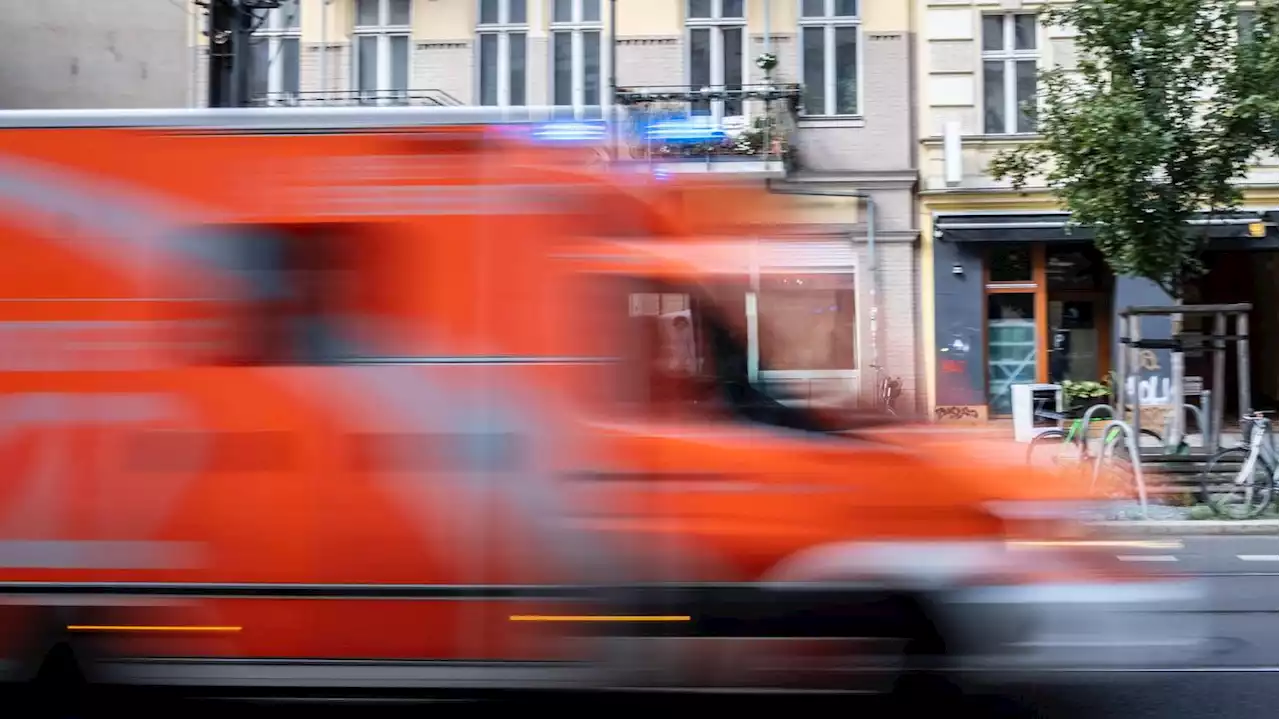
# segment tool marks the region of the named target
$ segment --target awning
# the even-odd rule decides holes
[[[941,214],[934,217],[934,238],[942,241],[962,243],[1091,241],[1094,233],[1087,227],[1068,227],[1070,213],[1055,210],[1054,212]],[[1211,217],[1206,215],[1195,218],[1189,224],[1197,230],[1206,228],[1210,237],[1242,248],[1256,246],[1258,250],[1277,247],[1277,222],[1280,211],[1244,211]]]

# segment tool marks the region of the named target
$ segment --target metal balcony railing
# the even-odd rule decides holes
[[[802,87],[797,84],[768,84],[720,88],[676,86],[618,88],[617,103],[627,109],[625,135],[628,153],[632,159],[656,163],[682,163],[701,162],[710,170],[712,162],[726,170],[723,163],[740,162],[792,168],[796,161],[794,143],[796,124],[802,98]]]
[[[271,92],[259,95],[250,100],[253,107],[308,107],[331,106],[434,106],[441,107],[462,105],[463,103],[445,91],[436,89],[416,89],[412,90],[380,90],[374,91],[358,90],[299,92]]]

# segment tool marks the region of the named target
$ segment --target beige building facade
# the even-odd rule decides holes
[[[780,236],[758,238],[764,263],[782,264],[812,290],[777,296],[778,287],[760,283],[747,306],[753,317],[752,374],[778,394],[799,401],[870,401],[881,376],[899,377],[904,390],[897,406],[912,409],[920,384],[918,321],[920,278],[915,200],[914,49],[911,0],[512,0],[288,0],[262,17],[253,48],[259,65],[251,85],[256,105],[379,104],[554,106],[579,117],[609,103],[614,59],[618,86],[630,92],[687,93],[663,106],[729,126],[750,126],[780,106],[784,129],[768,143],[774,149],[786,142],[788,163],[750,163],[726,146],[704,156],[662,154],[664,170],[737,175],[820,196],[795,197],[795,222]],[[745,99],[752,88],[795,88],[792,104]],[[207,41],[195,26],[191,35],[198,57],[207,58]],[[758,61],[766,53],[777,57],[769,74]],[[799,355],[785,348],[799,343],[815,346]],[[686,95],[699,90],[713,93],[706,102]],[[204,96],[205,72],[200,71],[198,96]],[[649,111],[631,107],[632,119]],[[653,161],[644,151],[630,159]]]

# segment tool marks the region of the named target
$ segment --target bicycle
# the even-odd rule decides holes
[[[1026,457],[1027,465],[1035,465],[1039,457],[1047,456],[1051,450],[1050,464],[1075,466],[1082,469],[1087,467],[1094,458],[1089,447],[1088,429],[1083,417],[1072,417],[1063,413],[1037,409],[1035,413],[1036,418],[1060,422],[1071,419],[1067,427],[1046,430],[1031,440]],[[1129,473],[1122,477],[1117,477],[1107,485],[1114,485],[1114,491],[1106,490],[1106,494],[1126,494],[1131,484]],[[1113,426],[1106,432],[1102,442],[1103,447],[1113,446],[1124,447],[1118,442],[1123,432],[1121,427]],[[1152,429],[1140,429],[1140,435],[1163,442],[1163,437]],[[1131,461],[1123,453],[1115,457],[1122,462]],[[1110,421],[1109,418],[1090,419],[1089,423]]]
[[[897,415],[895,404],[902,391],[902,384],[899,377],[890,377],[882,373],[883,367],[876,365],[871,365],[877,376],[877,384],[875,398],[875,409],[896,417]]]
[[[1234,519],[1249,519],[1261,515],[1280,493],[1280,451],[1271,430],[1272,422],[1265,416],[1274,412],[1254,411],[1243,416],[1242,421],[1250,428],[1248,441],[1216,452],[1207,462],[1201,476],[1201,491],[1206,502],[1217,514]],[[1216,474],[1235,474],[1227,492],[1211,492]],[[1242,505],[1235,504],[1235,499],[1243,499]],[[1239,470],[1230,471],[1238,461]]]

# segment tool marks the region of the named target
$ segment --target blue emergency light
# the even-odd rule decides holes
[[[599,142],[608,139],[608,128],[604,121],[589,121],[568,120],[542,124],[534,127],[532,134],[533,140],[549,142]]]
[[[647,139],[667,144],[717,142],[727,139],[727,133],[721,125],[709,117],[694,116],[686,119],[669,119],[651,123],[645,128],[644,133]]]

